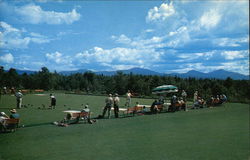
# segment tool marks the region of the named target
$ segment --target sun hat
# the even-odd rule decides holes
[[[10,112],[15,113],[16,113],[16,109],[11,109]]]

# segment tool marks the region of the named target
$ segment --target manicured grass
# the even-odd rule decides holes
[[[58,160],[70,159],[79,160],[112,160],[150,160],[154,159],[159,160],[184,160],[188,159],[193,160],[211,160],[215,159],[234,160],[241,160],[248,159],[249,153],[249,106],[246,104],[229,103],[224,106],[215,108],[208,108],[196,110],[182,111],[174,113],[163,113],[155,115],[147,115],[115,119],[101,119],[95,124],[78,124],[67,127],[58,127],[50,124],[51,122],[61,120],[64,116],[63,110],[70,109],[81,109],[83,104],[89,103],[94,116],[101,114],[105,97],[97,96],[90,96],[63,94],[56,94],[58,104],[56,110],[39,110],[37,108],[44,104],[48,106],[49,102],[48,93],[46,96],[26,95],[23,100],[23,104],[32,104],[33,106],[26,109],[22,109],[18,110],[21,116],[21,125],[24,124],[25,128],[20,128],[14,133],[0,134],[0,159],[7,160]],[[8,114],[11,108],[15,107],[15,98],[12,96],[2,96],[0,103],[0,110]],[[132,99],[133,103],[137,101],[141,104],[151,104],[153,100],[149,99]],[[121,104],[125,104],[125,99],[121,98]]]

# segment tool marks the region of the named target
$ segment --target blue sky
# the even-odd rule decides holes
[[[58,1],[41,0],[33,1],[29,0],[15,1],[0,0],[0,64],[6,69],[12,68],[32,70],[40,70],[44,65],[51,71],[73,70],[80,69],[89,69],[95,71],[128,69],[135,67],[147,68],[158,72],[169,73],[174,72],[183,73],[191,70],[195,70],[203,72],[209,72],[219,69],[223,69],[249,75],[249,0],[230,0],[224,1],[220,0],[190,1],[186,0],[168,1]]]

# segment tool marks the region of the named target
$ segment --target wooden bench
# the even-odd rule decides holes
[[[78,113],[72,113],[72,118],[78,118],[79,116],[80,120],[84,120],[85,122],[89,121],[87,120],[90,119],[91,112],[82,112]]]
[[[30,92],[30,90],[26,90],[22,89],[21,92],[24,94],[26,94]]]
[[[34,91],[34,92],[39,93],[43,93],[45,91],[42,89],[37,89],[35,90]]]
[[[9,118],[11,119],[6,119],[3,126],[2,125],[2,130],[5,132],[11,131],[12,132],[16,131],[16,130],[18,127],[20,120],[21,119],[13,119]]]
[[[90,112],[82,112],[78,113],[72,113],[72,117],[81,117],[79,118],[89,117],[90,116]]]
[[[163,104],[159,104],[157,105],[156,106],[158,111],[161,112],[162,112],[164,108]]]
[[[127,109],[126,113],[129,114],[131,114],[132,113],[134,117],[134,114],[141,113],[143,110],[144,105],[143,107],[143,105],[139,105],[137,106],[131,107],[127,108]]]

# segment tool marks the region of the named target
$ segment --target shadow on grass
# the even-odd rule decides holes
[[[46,125],[51,125],[53,123],[49,122],[45,122],[47,123],[41,123],[33,124],[25,125],[25,128],[30,127],[34,127]],[[20,127],[22,127],[21,125]]]
[[[166,111],[162,111],[158,113],[144,112],[146,113],[135,113],[134,115],[132,114],[123,114],[119,115],[118,119],[119,117],[119,119],[130,118],[142,116],[159,115],[157,114],[175,113],[173,112]],[[106,117],[104,118],[103,118],[96,117],[92,119],[109,119],[109,118]],[[114,119],[116,119],[114,115],[112,115],[110,119]]]
[[[51,122],[47,122],[45,123],[32,124],[26,125],[25,124],[25,128],[30,127],[35,127],[49,125],[55,125]],[[89,124],[86,122],[81,121],[77,123],[68,124],[68,125],[72,125],[85,124]],[[20,125],[19,128],[22,128],[22,125]]]
[[[13,107],[2,107],[4,108],[1,107],[0,109],[13,109]]]

